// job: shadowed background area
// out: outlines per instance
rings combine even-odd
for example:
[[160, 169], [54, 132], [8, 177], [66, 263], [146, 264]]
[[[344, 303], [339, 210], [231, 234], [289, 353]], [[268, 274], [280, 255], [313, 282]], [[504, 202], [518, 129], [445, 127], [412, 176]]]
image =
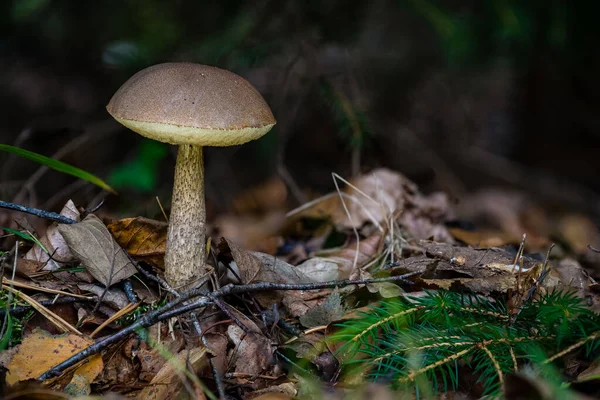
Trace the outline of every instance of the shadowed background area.
[[[221, 67], [243, 75], [265, 96], [279, 124], [260, 141], [235, 148], [210, 148], [206, 150], [206, 179], [209, 216], [226, 211], [240, 191], [278, 174], [286, 183], [292, 208], [311, 198], [306, 189], [321, 193], [333, 190], [331, 171], [349, 177], [382, 165], [404, 173], [425, 191], [444, 190], [458, 203], [465, 195], [483, 187], [514, 187], [555, 207], [578, 209], [598, 218], [600, 181], [596, 177], [600, 131], [599, 66], [597, 5], [556, 1], [444, 1], [424, 0], [353, 2], [335, 0], [315, 1], [222, 1], [216, 2], [140, 0], [82, 1], [15, 0], [0, 4], [0, 102], [3, 118], [0, 127], [0, 141], [62, 160], [106, 179], [121, 195], [108, 197], [103, 211], [119, 215], [161, 216], [155, 197], [169, 206], [175, 153], [174, 148], [138, 137], [112, 120], [104, 108], [112, 95], [125, 80], [143, 67], [166, 61], [189, 61]], [[37, 174], [38, 164], [0, 153], [0, 199], [56, 211], [70, 198], [83, 207], [95, 206], [104, 195], [98, 188], [53, 171]]]

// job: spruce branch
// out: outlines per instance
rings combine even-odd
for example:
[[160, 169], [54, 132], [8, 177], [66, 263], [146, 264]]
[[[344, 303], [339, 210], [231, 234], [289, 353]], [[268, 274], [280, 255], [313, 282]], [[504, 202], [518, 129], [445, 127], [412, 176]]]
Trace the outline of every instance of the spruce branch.
[[[362, 314], [356, 319], [343, 322], [339, 331], [329, 338], [340, 345], [338, 353], [348, 374], [358, 371], [370, 380], [388, 382], [397, 387], [412, 387], [416, 391], [420, 377], [425, 377], [436, 391], [448, 391], [457, 387], [459, 370], [468, 367], [485, 389], [485, 395], [500, 396], [506, 374], [513, 373], [525, 364], [531, 362], [531, 354], [555, 354], [544, 362], [549, 363], [586, 346], [585, 357], [600, 346], [600, 317], [593, 313], [576, 294], [568, 292], [552, 292], [541, 295], [522, 304], [518, 319], [511, 319], [511, 313], [503, 301], [494, 302], [474, 296], [445, 291], [440, 291], [418, 298], [401, 298], [394, 302], [385, 302]], [[360, 352], [361, 357], [352, 357]]]

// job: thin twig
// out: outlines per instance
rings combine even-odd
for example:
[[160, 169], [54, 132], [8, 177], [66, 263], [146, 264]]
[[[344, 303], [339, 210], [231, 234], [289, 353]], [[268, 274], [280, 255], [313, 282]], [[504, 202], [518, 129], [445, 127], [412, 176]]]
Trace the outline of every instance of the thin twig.
[[[163, 279], [156, 275], [150, 273], [142, 268], [133, 258], [130, 254], [123, 250], [123, 251], [139, 272], [149, 279], [156, 282], [166, 291], [176, 298], [181, 298], [180, 294], [175, 290]], [[226, 399], [226, 397], [223, 383], [212, 357], [208, 359], [220, 399]], [[200, 337], [203, 344], [207, 347], [207, 341], [204, 335], [196, 313], [191, 312], [190, 317], [195, 330]]]
[[67, 224], [73, 224], [78, 222], [68, 217], [63, 216], [57, 213], [47, 211], [31, 207], [28, 207], [16, 204], [3, 201], [0, 200], [0, 208], [10, 209], [30, 214], [38, 217], [52, 220], [56, 222]]
[[[146, 328], [160, 322], [211, 304], [211, 297], [221, 297], [233, 294], [270, 291], [275, 290], [313, 290], [353, 285], [359, 285], [395, 281], [412, 284], [407, 278], [421, 273], [419, 272], [412, 272], [403, 275], [385, 278], [380, 278], [356, 280], [344, 280], [307, 284], [287, 284], [268, 282], [262, 282], [245, 285], [227, 285], [207, 295], [200, 289], [192, 290], [171, 301], [162, 307], [143, 316], [132, 324], [111, 336], [109, 336], [90, 346], [42, 374], [36, 379], [43, 380], [59, 375], [65, 370], [90, 356], [98, 353], [109, 345], [124, 339], [140, 328]], [[199, 298], [178, 308], [177, 305], [199, 295]]]

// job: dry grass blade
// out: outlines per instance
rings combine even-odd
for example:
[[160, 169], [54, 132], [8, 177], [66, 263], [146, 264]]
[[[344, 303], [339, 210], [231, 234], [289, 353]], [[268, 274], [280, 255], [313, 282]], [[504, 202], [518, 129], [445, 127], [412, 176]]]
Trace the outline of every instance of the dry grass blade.
[[38, 291], [53, 294], [57, 294], [88, 300], [92, 299], [92, 297], [85, 296], [71, 293], [59, 290], [51, 289], [25, 283], [8, 279], [6, 278], [2, 278], [2, 284], [10, 286], [19, 287], [25, 289]]
[[130, 303], [120, 310], [105, 321], [99, 326], [90, 334], [90, 338], [93, 338], [108, 325], [116, 320], [138, 308], [141, 303]]
[[36, 310], [39, 312], [58, 328], [64, 332], [70, 332], [77, 335], [83, 336], [83, 334], [70, 324], [59, 316], [54, 313], [29, 296], [11, 287], [6, 285], [2, 285], [2, 288], [9, 291], [28, 303]]

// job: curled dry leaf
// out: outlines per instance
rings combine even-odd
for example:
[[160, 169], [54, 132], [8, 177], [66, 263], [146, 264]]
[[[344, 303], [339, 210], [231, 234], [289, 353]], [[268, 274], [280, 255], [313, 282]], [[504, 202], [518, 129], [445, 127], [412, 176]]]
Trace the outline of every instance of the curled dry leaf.
[[[516, 281], [516, 276], [515, 272], [519, 272], [521, 267], [514, 268], [514, 255], [510, 254], [505, 250], [499, 248], [477, 249], [421, 240], [418, 245], [425, 251], [425, 255], [407, 258], [399, 261], [399, 265], [391, 270], [401, 272], [422, 272], [421, 281], [428, 287], [443, 289], [450, 289], [454, 286], [467, 288], [475, 292], [487, 295], [492, 292], [504, 292], [515, 287]], [[522, 271], [530, 270], [538, 265], [538, 261], [523, 257]]]
[[574, 292], [579, 297], [585, 300], [596, 313], [600, 310], [600, 299], [598, 283], [593, 279], [577, 260], [566, 258], [559, 261], [555, 266], [551, 266], [550, 272], [542, 283], [541, 290], [552, 291], [556, 290], [563, 291], [568, 290]]
[[[237, 268], [236, 274], [241, 277], [242, 283], [264, 282], [283, 283], [289, 284], [310, 283], [310, 279], [295, 267], [271, 255], [257, 252], [248, 252], [241, 249], [226, 239], [222, 239], [219, 248], [221, 252], [230, 252]], [[264, 308], [272, 308], [273, 305], [281, 302], [291, 316], [299, 316], [304, 314], [327, 294], [328, 290], [315, 291], [302, 292], [294, 291], [273, 291], [254, 293], [254, 297]]]
[[[35, 379], [52, 367], [69, 358], [74, 354], [90, 346], [95, 341], [73, 334], [67, 334], [54, 336], [40, 329], [36, 329], [32, 333], [25, 337], [17, 352], [8, 365], [9, 372], [6, 378], [6, 382], [11, 385], [17, 382], [31, 379]], [[95, 355], [88, 358], [88, 362], [76, 369], [75, 374], [85, 377], [90, 384], [103, 369], [103, 363], [100, 355]]]
[[[71, 252], [67, 244], [59, 231], [60, 225], [52, 225], [47, 230], [45, 234], [39, 240], [48, 252], [44, 251], [39, 245], [35, 245], [25, 254], [24, 259], [37, 262], [44, 265], [43, 270], [55, 270], [59, 268], [62, 263], [72, 262], [76, 260], [75, 256]], [[74, 203], [70, 199], [61, 210], [60, 215], [79, 221], [80, 215]], [[48, 262], [50, 259], [48, 253], [52, 255], [52, 259], [58, 262]]]
[[227, 332], [229, 338], [235, 347], [230, 354], [230, 358], [229, 363], [235, 365], [235, 372], [253, 375], [257, 375], [262, 373], [271, 367], [273, 360], [273, 349], [269, 340], [260, 332], [251, 331], [245, 332], [238, 326], [233, 324], [228, 327]]
[[[458, 218], [474, 222], [477, 226], [497, 227], [497, 235], [506, 243], [520, 244], [523, 233], [527, 234], [526, 248], [530, 251], [547, 248], [550, 243], [547, 238], [549, 233], [548, 217], [544, 211], [533, 202], [523, 191], [508, 191], [504, 188], [490, 188], [481, 190], [466, 197], [455, 207]], [[484, 246], [485, 242], [479, 245]]]
[[[297, 270], [305, 275], [313, 282], [322, 282], [330, 280], [338, 280], [358, 276], [358, 270], [379, 253], [381, 240], [382, 236], [378, 233], [360, 241], [357, 249], [356, 243], [351, 243], [340, 249], [336, 249], [324, 251], [317, 253], [318, 256], [307, 260], [295, 267]], [[356, 266], [354, 265], [356, 259]]]
[[312, 257], [298, 265], [296, 267], [299, 271], [303, 273], [313, 282], [322, 282], [341, 279], [341, 270], [345, 263], [324, 257]]
[[390, 218], [396, 218], [401, 227], [412, 237], [418, 239], [434, 238], [434, 240], [452, 242], [452, 238], [442, 223], [451, 212], [447, 196], [441, 192], [426, 196], [420, 193], [416, 185], [400, 173], [384, 168], [380, 168], [351, 180], [352, 186], [345, 187], [343, 198], [350, 216], [346, 212], [338, 195], [334, 193], [325, 198], [314, 205], [296, 214], [297, 216], [318, 218], [331, 217], [335, 225], [340, 229], [360, 228], [367, 223], [377, 226], [382, 233], [389, 224]]
[[119, 245], [138, 261], [143, 261], [155, 267], [164, 269], [164, 255], [166, 247], [166, 240], [168, 227], [168, 223], [137, 216], [136, 218], [127, 218], [111, 222], [106, 226]]
[[408, 197], [417, 192], [417, 186], [401, 174], [385, 168], [381, 168], [360, 176], [350, 182], [354, 185], [345, 189], [345, 193], [352, 196], [354, 200], [345, 200], [351, 218], [349, 219], [343, 207], [337, 207], [332, 215], [335, 225], [346, 228], [359, 228], [365, 223], [370, 221], [380, 225], [396, 212], [404, 210]]
[[[249, 252], [240, 248], [227, 239], [222, 239], [221, 244], [219, 246], [221, 251], [225, 252], [230, 251], [238, 269], [237, 273], [240, 277], [243, 284], [247, 284], [255, 282], [296, 283], [307, 283], [311, 280], [291, 265], [271, 255], [257, 252]], [[280, 301], [286, 296], [291, 295], [290, 292], [276, 291], [271, 292], [257, 293], [254, 295], [263, 306], [268, 307]]]
[[148, 386], [144, 388], [138, 397], [140, 399], [157, 400], [178, 398], [178, 395], [184, 387], [185, 374], [186, 370], [194, 376], [200, 369], [208, 364], [207, 349], [204, 347], [199, 347], [188, 350], [182, 350], [177, 356], [172, 358], [166, 362]]
[[107, 304], [115, 310], [119, 310], [125, 307], [130, 303], [126, 295], [122, 290], [114, 288], [107, 290], [104, 288], [97, 285], [89, 284], [79, 284], [78, 286], [81, 290], [90, 292], [94, 294], [99, 297], [103, 296], [102, 297], [102, 301]]
[[137, 272], [122, 249], [99, 218], [90, 213], [82, 222], [70, 225], [59, 225], [59, 231], [66, 241], [71, 251], [81, 262], [86, 268], [92, 276], [105, 286], [109, 286], [128, 278]]
[[325, 299], [326, 300], [314, 307], [300, 317], [300, 323], [305, 327], [309, 328], [322, 325], [327, 325], [333, 321], [337, 320], [343, 317], [344, 313], [344, 308], [342, 305], [342, 300], [339, 292], [335, 291]]

